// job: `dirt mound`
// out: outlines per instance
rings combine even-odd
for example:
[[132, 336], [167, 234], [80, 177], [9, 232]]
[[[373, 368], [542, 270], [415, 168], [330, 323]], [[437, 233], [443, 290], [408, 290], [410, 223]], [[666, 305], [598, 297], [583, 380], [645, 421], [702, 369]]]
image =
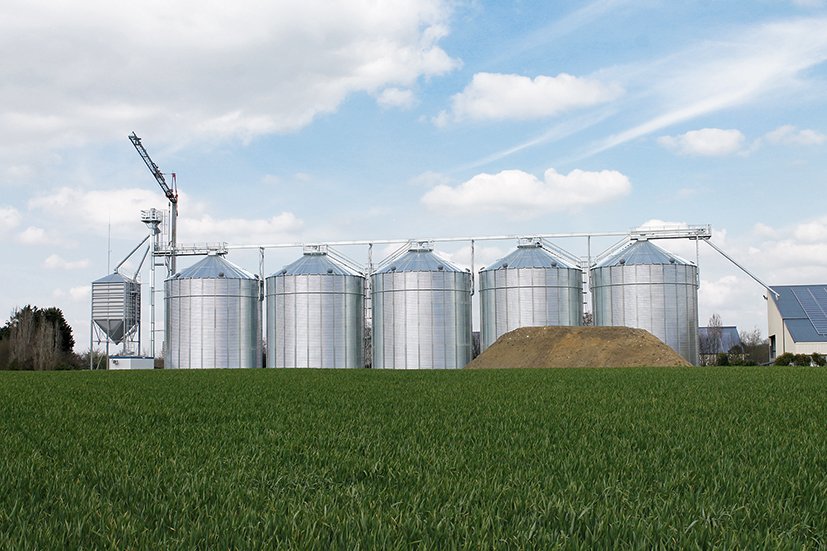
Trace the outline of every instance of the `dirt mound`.
[[676, 352], [646, 330], [623, 327], [525, 327], [506, 333], [465, 368], [547, 368], [570, 367], [639, 367], [650, 366], [667, 367], [687, 366], [691, 365]]

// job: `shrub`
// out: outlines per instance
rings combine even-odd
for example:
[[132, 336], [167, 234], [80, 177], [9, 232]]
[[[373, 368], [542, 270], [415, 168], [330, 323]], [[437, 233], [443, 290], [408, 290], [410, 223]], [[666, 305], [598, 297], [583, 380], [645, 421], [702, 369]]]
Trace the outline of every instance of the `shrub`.
[[811, 366], [811, 356], [806, 354], [795, 354], [793, 362], [795, 366]]
[[794, 355], [791, 353], [785, 353], [778, 356], [775, 360], [774, 365], [779, 366], [785, 366], [794, 365]]
[[827, 364], [827, 360], [825, 356], [817, 353], [807, 354], [800, 354], [784, 353], [776, 358], [774, 365], [782, 366], [801, 366], [805, 367], [812, 366], [823, 366]]

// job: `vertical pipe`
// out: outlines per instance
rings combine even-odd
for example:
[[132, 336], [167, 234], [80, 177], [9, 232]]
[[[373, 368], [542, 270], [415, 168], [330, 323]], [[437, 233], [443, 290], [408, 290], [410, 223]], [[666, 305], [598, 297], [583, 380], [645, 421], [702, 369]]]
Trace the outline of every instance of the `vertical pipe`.
[[156, 249], [158, 238], [157, 227], [151, 227], [150, 231], [154, 232], [150, 247], [151, 268], [150, 275], [150, 354], [153, 358], [153, 363], [155, 356], [155, 303], [156, 283], [155, 279], [156, 275], [156, 262], [157, 264]]
[[90, 370], [94, 369], [93, 366], [93, 344], [94, 342], [93, 337], [95, 329], [95, 324], [93, 315], [94, 311], [94, 284], [92, 287], [92, 297], [90, 309], [90, 341], [89, 356]]
[[[588, 304], [588, 299], [592, 297], [591, 312], [592, 325], [596, 325], [593, 301], [593, 297], [590, 296], [590, 283], [592, 262], [591, 249], [591, 235], [587, 235], [587, 265], [584, 271], [583, 284], [583, 307], [584, 317]], [[580, 323], [584, 323], [582, 319]]]
[[475, 274], [476, 276], [475, 269], [475, 240], [472, 239], [470, 242], [471, 248], [471, 296], [474, 296], [475, 292]]
[[177, 202], [171, 202], [170, 205], [171, 214], [170, 227], [170, 243], [171, 252], [170, 250], [168, 277], [174, 275], [176, 272], [176, 259], [177, 237], [177, 217], [178, 215]]

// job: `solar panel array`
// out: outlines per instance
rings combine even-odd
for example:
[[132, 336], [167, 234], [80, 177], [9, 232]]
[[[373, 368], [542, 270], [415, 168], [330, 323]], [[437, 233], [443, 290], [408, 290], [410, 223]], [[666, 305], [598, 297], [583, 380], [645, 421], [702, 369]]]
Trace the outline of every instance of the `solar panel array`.
[[827, 335], [827, 288], [823, 287], [817, 288], [793, 288], [792, 291], [819, 335]]

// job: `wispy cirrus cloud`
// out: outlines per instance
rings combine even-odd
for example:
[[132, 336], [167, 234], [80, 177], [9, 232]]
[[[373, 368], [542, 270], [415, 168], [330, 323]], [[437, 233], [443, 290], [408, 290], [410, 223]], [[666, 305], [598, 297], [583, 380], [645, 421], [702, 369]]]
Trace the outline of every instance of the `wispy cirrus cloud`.
[[[827, 60], [827, 17], [811, 17], [764, 23], [734, 31], [723, 41], [704, 41], [668, 57], [637, 67], [625, 67], [607, 70], [607, 74], [619, 78], [622, 73], [633, 75], [633, 81], [622, 82], [632, 100], [652, 103], [651, 116], [643, 121], [593, 144], [579, 158], [590, 156], [673, 125], [726, 109], [755, 103], [781, 90], [788, 91], [806, 86], [805, 71]], [[789, 102], [795, 96], [787, 94]]]

